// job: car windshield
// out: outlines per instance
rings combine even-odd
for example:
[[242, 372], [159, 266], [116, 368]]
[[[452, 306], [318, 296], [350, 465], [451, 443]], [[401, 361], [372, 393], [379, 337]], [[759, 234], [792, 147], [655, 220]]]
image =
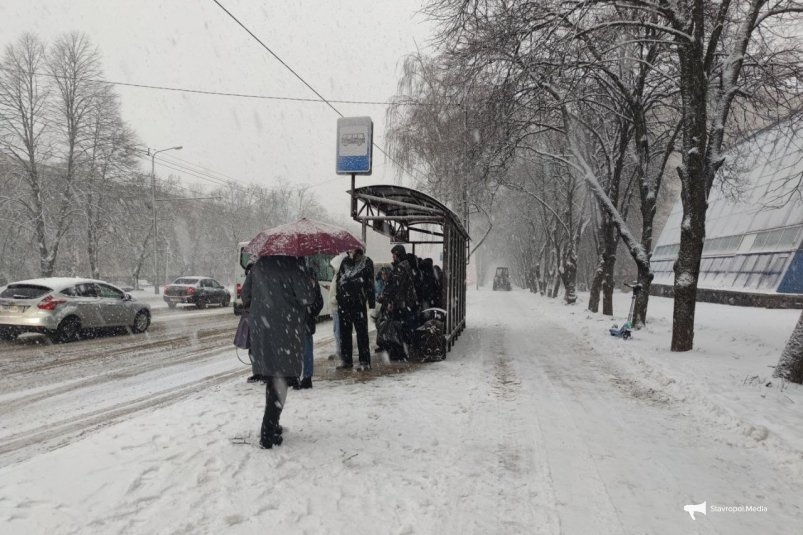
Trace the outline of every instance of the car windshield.
[[52, 289], [44, 286], [28, 284], [11, 284], [0, 294], [0, 298], [29, 299], [34, 299], [42, 296], [52, 291]]
[[198, 282], [198, 278], [179, 278], [174, 281], [173, 284], [180, 285], [194, 285]]

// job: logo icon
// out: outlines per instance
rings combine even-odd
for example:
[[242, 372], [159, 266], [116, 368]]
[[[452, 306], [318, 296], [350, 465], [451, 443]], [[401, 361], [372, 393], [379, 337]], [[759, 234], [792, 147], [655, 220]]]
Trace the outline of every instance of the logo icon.
[[695, 515], [694, 517], [695, 512], [699, 512], [707, 516], [706, 509], [706, 502], [704, 501], [703, 503], [695, 505], [684, 505], [684, 511], [688, 512], [693, 520], [696, 520]]

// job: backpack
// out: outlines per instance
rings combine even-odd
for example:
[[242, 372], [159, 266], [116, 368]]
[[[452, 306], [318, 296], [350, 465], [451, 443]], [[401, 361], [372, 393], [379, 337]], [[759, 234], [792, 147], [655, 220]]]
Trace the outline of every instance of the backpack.
[[365, 267], [364, 262], [356, 265], [347, 263], [344, 259], [337, 277], [337, 284], [336, 293], [338, 305], [344, 308], [355, 308], [363, 306], [367, 299], [365, 292], [364, 269]]

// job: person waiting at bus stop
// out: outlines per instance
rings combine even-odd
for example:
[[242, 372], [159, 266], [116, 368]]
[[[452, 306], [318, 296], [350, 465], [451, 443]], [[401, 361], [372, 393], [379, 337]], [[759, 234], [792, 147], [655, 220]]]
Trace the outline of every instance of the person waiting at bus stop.
[[340, 327], [341, 345], [341, 364], [336, 368], [341, 369], [352, 369], [353, 363], [352, 325], [357, 336], [358, 356], [361, 370], [369, 370], [371, 365], [367, 318], [368, 314], [366, 306], [375, 307], [374, 273], [372, 260], [365, 256], [362, 249], [356, 248], [349, 257], [343, 259], [338, 272], [336, 294]]
[[401, 327], [401, 338], [405, 347], [390, 348], [389, 354], [390, 360], [403, 360], [412, 348], [413, 340], [413, 332], [416, 326], [416, 316], [418, 307], [417, 298], [412, 269], [403, 245], [397, 244], [390, 250], [393, 260], [390, 280], [385, 289], [385, 301], [387, 309], [395, 323]]

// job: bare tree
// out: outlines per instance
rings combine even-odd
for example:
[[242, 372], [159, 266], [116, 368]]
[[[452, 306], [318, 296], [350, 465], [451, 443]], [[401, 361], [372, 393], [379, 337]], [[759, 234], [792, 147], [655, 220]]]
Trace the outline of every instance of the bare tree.
[[[589, 34], [604, 28], [651, 27], [659, 40], [671, 42], [681, 100], [680, 115], [681, 165], [676, 169], [680, 178], [683, 213], [680, 248], [675, 266], [673, 329], [671, 350], [685, 351], [693, 348], [695, 307], [700, 263], [705, 236], [705, 221], [708, 194], [725, 159], [725, 147], [744, 129], [755, 128], [755, 113], [763, 107], [772, 115], [785, 114], [790, 103], [795, 102], [800, 74], [801, 55], [790, 23], [798, 20], [803, 12], [803, 3], [795, 0], [729, 0], [718, 3], [700, 0], [676, 3], [635, 0], [591, 0], [576, 3], [575, 7], [601, 7], [615, 12], [622, 5], [650, 14], [650, 18], [638, 20], [622, 17], [613, 18], [585, 29]], [[741, 123], [732, 111], [741, 101], [748, 120]]]
[[48, 87], [40, 81], [37, 72], [45, 64], [45, 46], [34, 34], [24, 34], [13, 44], [7, 46], [2, 58], [0, 73], [0, 137], [3, 147], [22, 171], [21, 175], [27, 190], [14, 200], [22, 205], [33, 234], [39, 255], [39, 270], [44, 275], [51, 273], [53, 255], [46, 230], [47, 208], [46, 197], [47, 179], [42, 172], [42, 164], [48, 156], [48, 124], [46, 110]]
[[61, 240], [67, 231], [72, 217], [80, 212], [73, 204], [76, 192], [75, 183], [79, 168], [86, 157], [81, 145], [91, 135], [92, 117], [92, 110], [100, 89], [97, 80], [100, 76], [100, 57], [85, 35], [77, 33], [71, 33], [58, 37], [51, 47], [47, 56], [47, 68], [54, 81], [54, 98], [51, 104], [54, 123], [61, 132], [56, 146], [59, 147], [63, 170], [61, 176], [62, 189], [52, 245], [44, 266], [43, 275], [51, 276]]
[[460, 72], [446, 68], [439, 62], [439, 58], [430, 58], [417, 54], [406, 58], [394, 103], [388, 110], [388, 123], [387, 136], [392, 157], [400, 166], [400, 175], [405, 172], [414, 176], [419, 186], [450, 206], [468, 222], [473, 216], [481, 220], [478, 226], [484, 229], [480, 237], [475, 237], [469, 257], [483, 244], [494, 228], [492, 212], [498, 187], [497, 177], [500, 170], [499, 141], [503, 135], [500, 131], [495, 99], [488, 94], [494, 88], [480, 84], [465, 85]]
[[[566, 163], [575, 167], [612, 218], [639, 268], [639, 277], [649, 283], [649, 249], [657, 179], [678, 137], [682, 162], [678, 169], [684, 213], [679, 257], [675, 265], [675, 304], [671, 350], [684, 351], [692, 348], [697, 279], [705, 232], [705, 217], [708, 193], [724, 160], [723, 151], [734, 138], [756, 126], [756, 115], [777, 116], [798, 103], [801, 56], [794, 24], [803, 12], [803, 4], [795, 0], [729, 0], [719, 3], [697, 0], [677, 3], [636, 0], [591, 0], [555, 2], [436, 0], [430, 10], [442, 23], [441, 41], [452, 57], [458, 58], [467, 79], [482, 77], [512, 88], [505, 93], [516, 96], [512, 104], [541, 110], [523, 116], [519, 131], [541, 128], [563, 132], [571, 149]], [[655, 95], [661, 101], [679, 94], [678, 121], [654, 111], [654, 119], [670, 126], [657, 150], [651, 150], [645, 102], [640, 100], [630, 113], [641, 183], [643, 242], [636, 239], [602, 185], [593, 160], [589, 159], [587, 117], [577, 102], [584, 96], [587, 79], [595, 72], [605, 72], [595, 81], [606, 82], [622, 96]], [[636, 41], [641, 53], [625, 52], [629, 63], [649, 66], [649, 76], [673, 81], [671, 85], [643, 85], [642, 92], [622, 91], [624, 77], [607, 66], [611, 51], [623, 52], [632, 49]], [[626, 38], [611, 40], [612, 31]], [[744, 111], [738, 116], [732, 112], [737, 105]]]
[[133, 131], [123, 122], [117, 97], [109, 86], [100, 87], [91, 105], [88, 137], [82, 144], [81, 150], [86, 156], [80, 170], [79, 198], [85, 215], [86, 235], [85, 243], [90, 272], [93, 278], [100, 278], [99, 255], [104, 237], [110, 235], [115, 222], [110, 201], [114, 200], [112, 194], [113, 181], [134, 172], [136, 164], [134, 157], [136, 141]]

